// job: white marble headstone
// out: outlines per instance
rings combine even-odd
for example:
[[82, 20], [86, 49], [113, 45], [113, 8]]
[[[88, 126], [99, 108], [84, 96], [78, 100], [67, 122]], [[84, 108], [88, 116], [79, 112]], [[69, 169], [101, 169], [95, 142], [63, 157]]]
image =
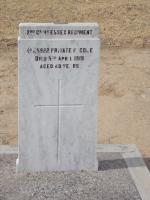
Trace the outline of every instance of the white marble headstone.
[[19, 39], [18, 43], [19, 47], [19, 153], [17, 161], [17, 171], [37, 171], [60, 170], [93, 170], [97, 169], [96, 148], [97, 120], [98, 104], [98, 95], [100, 48], [99, 31], [97, 23], [86, 23], [56, 24], [50, 23], [46, 24], [32, 23], [22, 23], [20, 26]]

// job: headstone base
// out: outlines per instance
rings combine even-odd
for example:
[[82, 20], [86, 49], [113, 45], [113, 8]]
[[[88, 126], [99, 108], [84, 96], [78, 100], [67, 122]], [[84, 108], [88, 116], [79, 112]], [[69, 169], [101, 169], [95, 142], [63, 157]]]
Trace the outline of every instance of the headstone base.
[[36, 172], [42, 171], [40, 172], [45, 171], [78, 171], [87, 170], [98, 171], [98, 161], [96, 160], [94, 165], [89, 168], [87, 167], [88, 168], [82, 167], [77, 169], [65, 168], [62, 166], [57, 167], [54, 169], [50, 169], [52, 168], [45, 170], [47, 169], [43, 168], [39, 169], [39, 167], [36, 171], [36, 169], [31, 169], [33, 170], [25, 168], [24, 168], [19, 161], [19, 158], [17, 158], [16, 161], [16, 172], [24, 172], [22, 171], [27, 172], [29, 171], [30, 173], [31, 171], [35, 172], [38, 171]]

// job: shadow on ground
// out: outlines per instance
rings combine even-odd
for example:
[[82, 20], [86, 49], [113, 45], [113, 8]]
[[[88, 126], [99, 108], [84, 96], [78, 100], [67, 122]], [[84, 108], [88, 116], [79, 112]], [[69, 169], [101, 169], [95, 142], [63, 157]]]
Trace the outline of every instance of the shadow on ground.
[[[98, 157], [99, 162], [98, 163], [98, 170], [101, 171], [109, 170], [114, 169], [119, 169], [131, 167], [141, 167], [146, 165], [150, 172], [150, 158], [144, 158], [145, 164], [142, 159], [138, 157], [134, 157], [136, 158], [127, 158], [125, 162], [124, 158], [113, 159], [107, 160], [99, 160], [99, 159]], [[128, 166], [127, 167], [126, 161], [128, 162]]]
[[150, 172], [150, 158], [144, 158], [145, 164], [146, 162], [147, 167], [149, 170]]

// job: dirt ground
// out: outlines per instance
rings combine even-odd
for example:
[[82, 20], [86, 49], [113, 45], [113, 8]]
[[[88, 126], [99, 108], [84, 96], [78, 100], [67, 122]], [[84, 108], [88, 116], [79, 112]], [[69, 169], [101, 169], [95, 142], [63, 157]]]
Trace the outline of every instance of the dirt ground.
[[3, 48], [7, 45], [10, 46], [17, 45], [17, 41], [18, 25], [21, 22], [61, 22], [65, 23], [72, 22], [98, 22], [100, 26], [101, 31], [102, 47], [132, 47], [137, 48], [146, 47], [150, 47], [150, 0], [84, 0], [22, 0], [0, 0], [0, 47]]
[[17, 50], [18, 24], [22, 22], [98, 22], [100, 26], [102, 46], [101, 55], [101, 76], [99, 94], [100, 100], [98, 143], [120, 143], [124, 144], [133, 143], [137, 144], [143, 155], [149, 160], [150, 154], [150, 65], [150, 0], [75, 0], [42, 0], [26, 0], [22, 1], [18, 0], [0, 0], [0, 144], [17, 144], [17, 85], [18, 81]]

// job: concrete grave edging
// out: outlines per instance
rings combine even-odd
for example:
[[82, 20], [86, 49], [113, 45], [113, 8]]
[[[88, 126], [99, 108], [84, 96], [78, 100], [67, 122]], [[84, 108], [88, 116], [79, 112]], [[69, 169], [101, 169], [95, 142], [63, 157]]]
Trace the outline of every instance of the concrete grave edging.
[[[97, 153], [121, 153], [126, 163], [132, 178], [135, 184], [142, 199], [143, 200], [149, 200], [150, 196], [150, 173], [147, 167], [146, 166], [141, 154], [137, 148], [136, 145], [132, 144], [125, 145], [113, 144], [98, 144], [97, 147]], [[0, 154], [17, 154], [18, 152], [18, 147], [13, 145], [12, 146], [6, 145], [0, 145]]]

